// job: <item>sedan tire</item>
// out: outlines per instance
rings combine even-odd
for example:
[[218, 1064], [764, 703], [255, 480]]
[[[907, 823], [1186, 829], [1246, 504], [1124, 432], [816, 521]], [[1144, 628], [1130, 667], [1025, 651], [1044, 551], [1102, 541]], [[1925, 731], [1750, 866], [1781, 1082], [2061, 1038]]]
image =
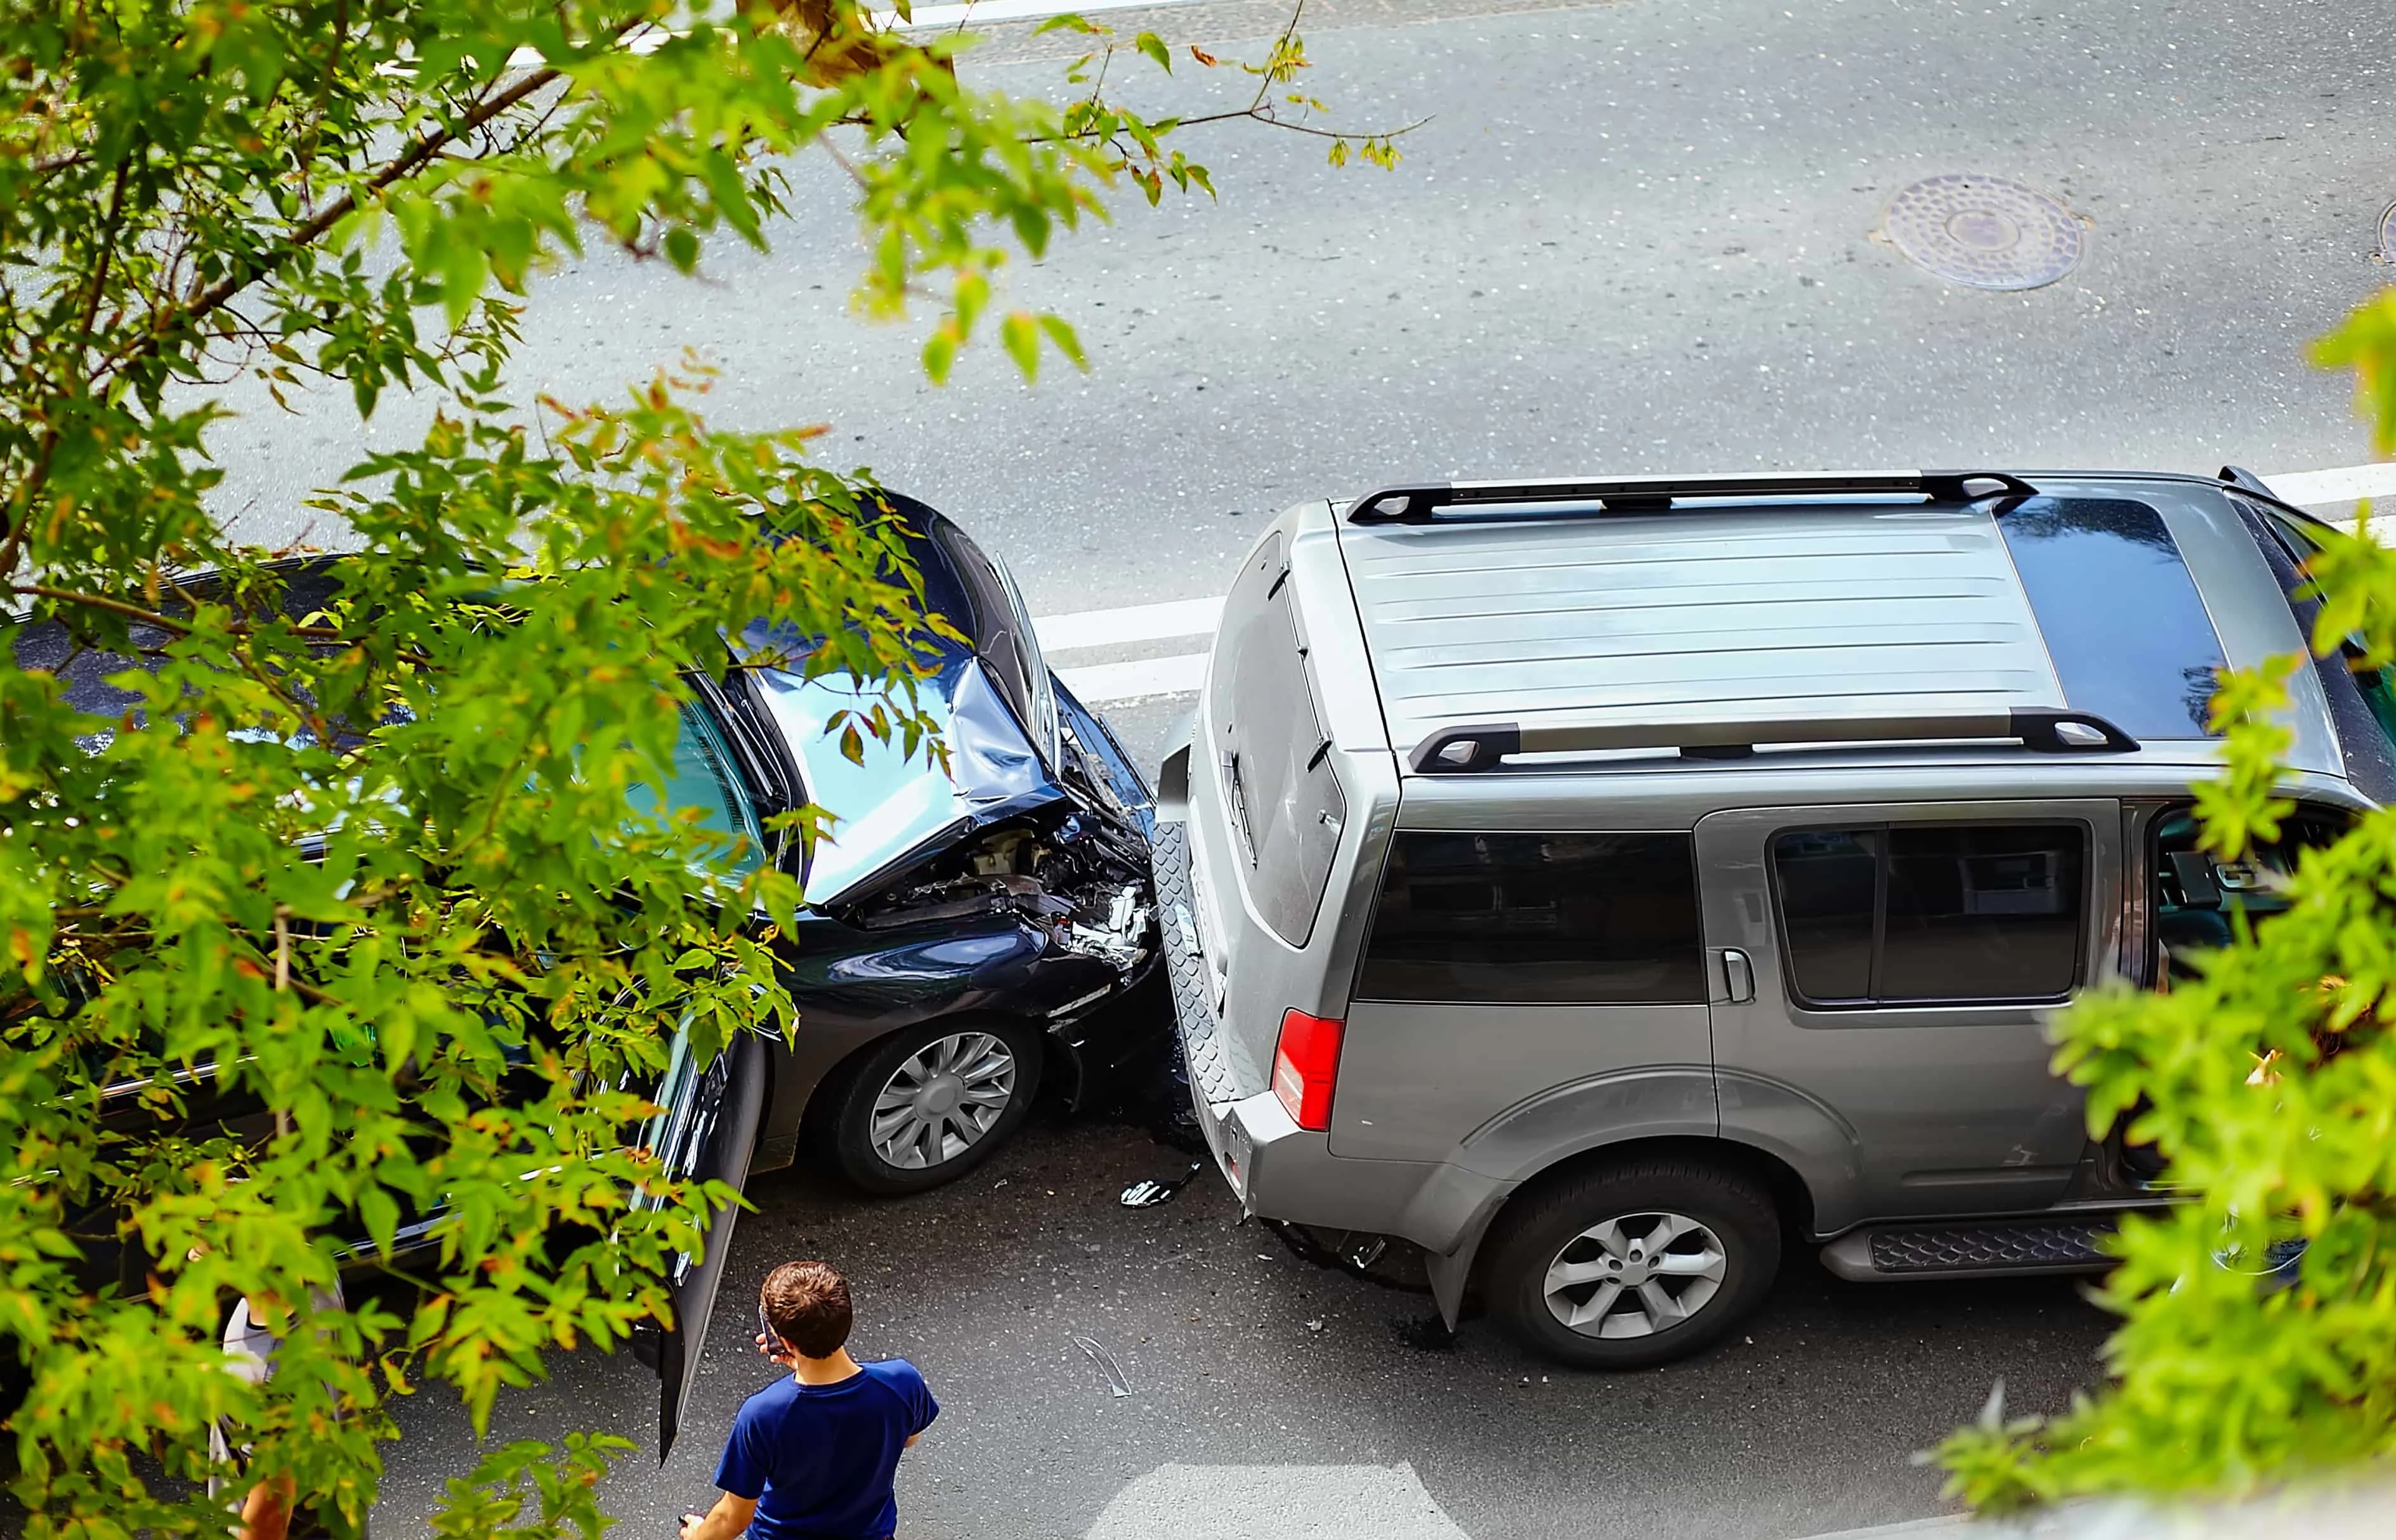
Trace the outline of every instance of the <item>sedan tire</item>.
[[828, 1125], [832, 1157], [849, 1182], [870, 1194], [891, 1196], [923, 1191], [964, 1175], [1012, 1135], [1028, 1115], [1038, 1088], [1043, 1043], [1038, 1030], [1005, 1021], [944, 1019], [896, 1034], [872, 1050], [844, 1080]]
[[1535, 1353], [1570, 1366], [1612, 1370], [1642, 1368], [1685, 1357], [1717, 1341], [1757, 1308], [1777, 1274], [1780, 1252], [1780, 1223], [1768, 1193], [1746, 1178], [1693, 1160], [1646, 1159], [1578, 1173], [1531, 1193], [1508, 1208], [1484, 1275], [1492, 1313], [1511, 1337]]

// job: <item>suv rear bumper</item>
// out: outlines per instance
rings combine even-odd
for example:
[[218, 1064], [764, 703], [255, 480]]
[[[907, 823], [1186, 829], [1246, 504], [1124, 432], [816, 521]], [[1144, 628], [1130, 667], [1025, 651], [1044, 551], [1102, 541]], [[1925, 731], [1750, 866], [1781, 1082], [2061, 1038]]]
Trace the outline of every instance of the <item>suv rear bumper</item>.
[[1265, 1074], [1224, 1029], [1208, 989], [1211, 972], [1200, 944], [1188, 864], [1189, 830], [1168, 791], [1161, 800], [1169, 812], [1156, 826], [1151, 852], [1165, 965], [1194, 1113], [1217, 1166], [1250, 1215], [1328, 1228], [1400, 1236], [1439, 1255], [1452, 1252], [1476, 1230], [1511, 1185], [1445, 1163], [1339, 1158], [1329, 1152], [1327, 1134], [1299, 1128], [1265, 1083]]

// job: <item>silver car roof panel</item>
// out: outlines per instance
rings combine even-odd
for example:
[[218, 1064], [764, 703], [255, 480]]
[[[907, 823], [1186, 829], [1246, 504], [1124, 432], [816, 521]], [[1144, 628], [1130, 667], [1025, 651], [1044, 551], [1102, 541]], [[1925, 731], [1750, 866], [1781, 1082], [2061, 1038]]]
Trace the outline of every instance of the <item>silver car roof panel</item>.
[[[2065, 677], [2108, 679], [2101, 656], [2092, 660], [2072, 613], [2041, 615], [2055, 597], [2051, 566], [2036, 604], [1997, 522], [2009, 511], [2047, 505], [1986, 498], [1963, 504], [1804, 500], [1560, 516], [1537, 512], [1374, 524], [1333, 520], [1391, 748], [1402, 760], [1444, 729], [1509, 722], [1524, 728], [1774, 719], [1868, 720], [2078, 708]], [[2192, 584], [2203, 614], [2177, 599], [2177, 623], [2219, 644], [2201, 660], [2246, 667], [2302, 645], [2287, 606], [2217, 484], [2173, 474], [2034, 473], [2040, 499], [2117, 499], [2151, 508], [2168, 531], [2159, 564], [2185, 567], [2137, 598], [2160, 611]], [[2294, 681], [2295, 768], [2337, 773], [2342, 767], [2325, 698], [2302, 672]], [[2145, 758], [2178, 761], [2172, 739], [2203, 750], [2195, 714], [2182, 704], [2150, 711], [2130, 701], [2148, 729], [2135, 732]], [[2048, 770], [2018, 749], [1995, 758], [2043, 778]]]
[[1342, 542], [1393, 746], [1411, 746], [1444, 727], [1502, 716], [1520, 721], [1706, 720], [1713, 716], [1871, 717], [2063, 707], [2062, 689], [1991, 517], [1983, 508], [1805, 507], [1445, 525], [1347, 526]]

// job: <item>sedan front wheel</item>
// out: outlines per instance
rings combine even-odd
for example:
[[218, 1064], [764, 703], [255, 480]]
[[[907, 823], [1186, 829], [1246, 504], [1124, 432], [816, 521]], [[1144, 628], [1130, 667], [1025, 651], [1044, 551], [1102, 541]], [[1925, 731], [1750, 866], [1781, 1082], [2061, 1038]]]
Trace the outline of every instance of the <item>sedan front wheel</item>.
[[866, 1192], [893, 1196], [923, 1190], [963, 1175], [984, 1159], [1028, 1117], [1041, 1070], [1039, 1035], [1010, 1023], [943, 1021], [896, 1035], [869, 1055], [845, 1082], [832, 1126], [832, 1156], [845, 1175]]

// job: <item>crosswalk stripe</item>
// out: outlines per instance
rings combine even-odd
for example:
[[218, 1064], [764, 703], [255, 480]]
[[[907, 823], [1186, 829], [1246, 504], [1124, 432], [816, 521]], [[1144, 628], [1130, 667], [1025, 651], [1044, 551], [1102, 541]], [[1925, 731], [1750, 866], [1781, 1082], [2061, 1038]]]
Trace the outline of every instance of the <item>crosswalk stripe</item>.
[[958, 25], [992, 24], [1041, 20], [1062, 14], [1079, 14], [1125, 8], [1160, 8], [1193, 0], [979, 0], [970, 4], [947, 4], [912, 7], [912, 21], [900, 22], [894, 8], [877, 8], [875, 15], [885, 24], [907, 30], [922, 31]]
[[1058, 668], [1056, 671], [1085, 705], [1158, 696], [1193, 693], [1202, 686], [1207, 658], [1205, 654], [1192, 654], [1128, 662]]

